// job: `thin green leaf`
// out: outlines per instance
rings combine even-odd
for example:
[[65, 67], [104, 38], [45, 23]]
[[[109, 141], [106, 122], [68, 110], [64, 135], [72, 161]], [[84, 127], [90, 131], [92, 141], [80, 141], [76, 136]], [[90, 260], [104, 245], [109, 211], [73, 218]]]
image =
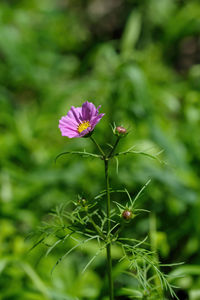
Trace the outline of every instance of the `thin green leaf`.
[[116, 163], [116, 173], [118, 176], [119, 166], [119, 161], [117, 157], [115, 157]]
[[127, 189], [125, 187], [125, 192], [126, 192], [131, 203], [132, 208], [133, 206], [133, 202], [129, 193]]
[[[148, 152], [140, 151], [135, 151], [131, 150], [131, 148], [127, 150], [122, 152], [117, 153], [113, 156], [117, 156], [129, 154], [140, 154], [148, 157], [155, 160], [160, 161], [158, 162], [163, 163], [165, 162], [161, 160], [157, 157], [165, 150], [162, 150], [155, 154], [155, 155], [147, 153]], [[132, 148], [133, 150], [133, 147]]]
[[62, 153], [61, 153], [57, 155], [55, 159], [55, 163], [57, 162], [58, 158], [59, 158], [64, 155], [70, 154], [81, 155], [79, 156], [84, 156], [88, 157], [89, 156], [97, 158], [99, 158], [102, 156], [95, 154], [84, 151], [67, 151]]
[[38, 241], [30, 248], [28, 252], [30, 252], [41, 243], [44, 241], [45, 237], [43, 237]]
[[82, 271], [81, 273], [84, 273], [89, 266], [101, 252], [105, 249], [107, 244], [104, 245], [104, 246], [99, 249], [96, 253], [90, 260], [86, 265]]
[[97, 238], [99, 236], [94, 236], [92, 237], [91, 237], [87, 239], [80, 242], [76, 239], [72, 237], [70, 237], [74, 240], [79, 242], [78, 244], [74, 246], [63, 255], [63, 256], [58, 259], [56, 263], [53, 267], [51, 271], [51, 275], [52, 274], [56, 266], [64, 259], [74, 250], [81, 245], [82, 245], [93, 239]]
[[133, 201], [133, 205], [132, 205], [133, 207], [135, 203], [141, 194], [151, 181], [151, 180], [150, 178], [138, 193], [134, 199]]
[[[101, 192], [96, 196], [95, 195], [94, 199], [98, 199], [106, 195], [107, 193], [107, 191], [105, 190]], [[112, 193], [125, 193], [125, 191], [123, 190], [117, 190], [109, 189], [109, 192]]]

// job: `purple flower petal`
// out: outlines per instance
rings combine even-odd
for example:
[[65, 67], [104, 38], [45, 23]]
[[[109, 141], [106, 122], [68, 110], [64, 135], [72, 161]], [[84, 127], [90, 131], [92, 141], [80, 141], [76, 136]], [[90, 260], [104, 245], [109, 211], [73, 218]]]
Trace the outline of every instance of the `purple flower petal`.
[[86, 120], [90, 121], [92, 117], [97, 115], [98, 114], [98, 110], [96, 108], [93, 103], [86, 101], [82, 106], [82, 116], [84, 120]]
[[[82, 107], [77, 107], [76, 109], [73, 105], [66, 116], [62, 117], [59, 121], [59, 129], [61, 130], [61, 134], [70, 138], [77, 137], [81, 137], [87, 134], [93, 130], [96, 125], [101, 119], [104, 115], [103, 113], [99, 115], [99, 110], [100, 106], [99, 105], [97, 109], [94, 104], [90, 102], [86, 101], [87, 102], [83, 103]], [[89, 128], [83, 129], [85, 127], [85, 122], [87, 127]], [[83, 125], [81, 124], [84, 123]]]
[[93, 117], [90, 123], [91, 123], [91, 127], [94, 128], [101, 119], [101, 118], [106, 114], [102, 113], [98, 115], [94, 117]]
[[78, 108], [75, 108], [73, 105], [68, 113], [69, 115], [70, 113], [70, 118], [73, 119], [79, 124], [81, 120], [80, 119], [79, 114], [80, 110], [79, 106]]
[[75, 121], [71, 119], [67, 116], [63, 117], [62, 117], [60, 121], [59, 119], [59, 127], [61, 126], [66, 127], [64, 126], [69, 126], [74, 129], [76, 129], [78, 125], [78, 124], [74, 122]]
[[69, 138], [79, 137], [79, 133], [75, 131], [73, 131], [69, 129], [65, 128], [66, 129], [62, 129], [61, 132], [62, 136], [67, 136]]
[[101, 105], [99, 105], [96, 110], [98, 115], [99, 112], [100, 107], [101, 109]]

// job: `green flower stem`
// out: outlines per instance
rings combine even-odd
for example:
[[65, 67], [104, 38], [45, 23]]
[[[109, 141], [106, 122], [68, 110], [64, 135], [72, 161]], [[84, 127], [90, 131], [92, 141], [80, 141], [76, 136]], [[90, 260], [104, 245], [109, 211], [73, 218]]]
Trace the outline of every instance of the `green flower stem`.
[[99, 235], [100, 237], [101, 235], [102, 239], [105, 239], [105, 237], [103, 233], [99, 227], [98, 224], [97, 226], [93, 219], [91, 215], [87, 213], [91, 223], [92, 223], [93, 226], [96, 231]]
[[[150, 216], [150, 243], [152, 252], [156, 254], [154, 254], [157, 264], [159, 261], [159, 260], [157, 252], [156, 234], [156, 217], [154, 213], [151, 213]], [[155, 273], [154, 280], [155, 286], [159, 287], [158, 290], [159, 293], [161, 298], [163, 298], [163, 290], [160, 283], [160, 280], [156, 272]]]
[[[108, 166], [109, 161], [108, 158], [106, 158], [104, 159], [105, 167], [105, 176], [106, 182], [107, 200], [107, 234], [109, 235], [110, 233], [111, 224], [110, 223], [110, 209], [111, 207], [110, 200], [109, 181]], [[114, 298], [113, 284], [112, 273], [112, 266], [111, 247], [111, 243], [109, 242], [106, 247], [107, 251], [107, 260], [108, 276], [109, 290], [109, 294], [110, 300], [113, 300]], [[109, 241], [109, 236], [108, 237], [107, 235], [107, 237]]]
[[118, 136], [116, 141], [113, 147], [108, 156], [108, 158], [110, 158], [114, 152], [119, 142], [121, 137], [119, 136]]
[[96, 146], [102, 155], [104, 159], [105, 158], [105, 154], [101, 147], [91, 135], [90, 138], [92, 141]]
[[[109, 181], [109, 173], [108, 175], [109, 160], [114, 152], [119, 142], [121, 137], [118, 136], [116, 141], [112, 149], [108, 155], [105, 154], [101, 147], [91, 135], [90, 138], [94, 144], [95, 144], [99, 151], [102, 155], [102, 159], [104, 160], [105, 170], [106, 189], [107, 201], [107, 243], [106, 247], [107, 253], [107, 266], [108, 274], [109, 294], [109, 298], [110, 300], [114, 300], [113, 277], [112, 279], [112, 264], [111, 247], [110, 236], [111, 224], [110, 220], [111, 202], [110, 196]], [[99, 228], [96, 228], [96, 224], [95, 223], [95, 228], [99, 233]]]

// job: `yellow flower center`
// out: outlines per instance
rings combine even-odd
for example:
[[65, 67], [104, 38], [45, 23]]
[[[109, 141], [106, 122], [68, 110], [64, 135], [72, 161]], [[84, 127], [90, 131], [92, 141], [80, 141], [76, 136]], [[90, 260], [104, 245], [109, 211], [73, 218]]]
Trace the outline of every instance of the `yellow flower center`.
[[80, 133], [86, 129], [91, 126], [89, 121], [85, 121], [79, 124], [77, 129], [79, 133]]

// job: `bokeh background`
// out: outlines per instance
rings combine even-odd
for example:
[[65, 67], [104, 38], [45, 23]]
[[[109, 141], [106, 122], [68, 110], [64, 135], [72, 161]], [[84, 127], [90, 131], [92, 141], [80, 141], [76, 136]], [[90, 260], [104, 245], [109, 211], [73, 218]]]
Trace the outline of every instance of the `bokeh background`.
[[[150, 233], [161, 261], [167, 263], [184, 261], [184, 265], [166, 271], [185, 276], [174, 281], [181, 288], [177, 291], [180, 299], [200, 300], [200, 186], [199, 181], [200, 167], [200, 1], [166, 0], [40, 0], [0, 0], [0, 227], [0, 300], [105, 299], [103, 277], [105, 266], [105, 256], [98, 257], [84, 274], [80, 272], [96, 249], [96, 245], [92, 243], [82, 249], [75, 251], [60, 264], [51, 277], [51, 269], [59, 257], [71, 246], [67, 243], [55, 249], [45, 258], [45, 245], [41, 245], [28, 252], [34, 241], [25, 238], [48, 218], [48, 213], [58, 205], [74, 199], [80, 194], [91, 198], [104, 188], [103, 167], [98, 160], [66, 157], [54, 164], [54, 157], [62, 151], [81, 150], [96, 151], [88, 139], [69, 139], [61, 137], [58, 127], [58, 119], [67, 113], [71, 105], [80, 106], [86, 99], [102, 106], [101, 111], [107, 113], [96, 128], [95, 137], [104, 145], [113, 141], [110, 123], [131, 127], [131, 132], [121, 144], [119, 149], [124, 150], [135, 144], [139, 150], [148, 150], [151, 154], [163, 149], [162, 159], [167, 163], [162, 164], [142, 156], [124, 156], [120, 161], [118, 176], [113, 165], [111, 184], [115, 188], [127, 187], [131, 195], [135, 195], [148, 179], [153, 180], [139, 201], [138, 206], [151, 210], [153, 215], [143, 214], [134, 220], [129, 230], [133, 237], [141, 238]], [[132, 281], [123, 275], [123, 266], [117, 267], [119, 252], [115, 249], [114, 272], [118, 299], [131, 299], [122, 294], [121, 287], [132, 288]]]

